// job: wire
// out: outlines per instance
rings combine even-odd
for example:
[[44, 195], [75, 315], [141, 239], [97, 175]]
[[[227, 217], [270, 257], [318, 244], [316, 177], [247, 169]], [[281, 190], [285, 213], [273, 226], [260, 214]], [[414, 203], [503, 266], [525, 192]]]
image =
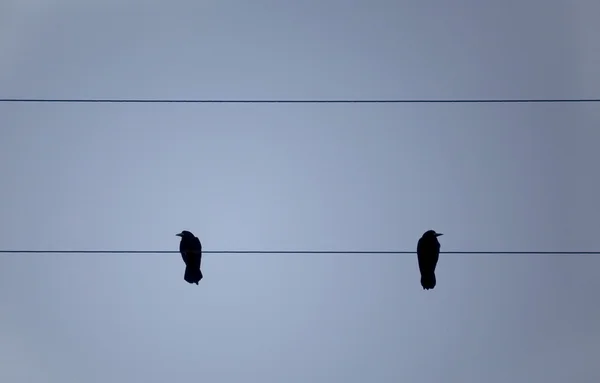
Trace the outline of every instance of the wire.
[[580, 99], [370, 99], [356, 100], [348, 99], [306, 99], [302, 100], [282, 99], [228, 99], [125, 99], [49, 99], [1, 98], [0, 102], [23, 103], [270, 103], [337, 103], [337, 104], [344, 103], [569, 103], [600, 102], [600, 98]]
[[[382, 254], [416, 254], [416, 251], [340, 251], [318, 250], [214, 250], [212, 251], [203, 251], [203, 254], [350, 254], [369, 254], [373, 255]], [[0, 253], [15, 253], [30, 254], [34, 253], [41, 254], [156, 254], [179, 253], [179, 251], [163, 250], [0, 250]], [[600, 255], [600, 251], [442, 251], [441, 254], [506, 254], [515, 254], [524, 255], [528, 254], [543, 255]]]

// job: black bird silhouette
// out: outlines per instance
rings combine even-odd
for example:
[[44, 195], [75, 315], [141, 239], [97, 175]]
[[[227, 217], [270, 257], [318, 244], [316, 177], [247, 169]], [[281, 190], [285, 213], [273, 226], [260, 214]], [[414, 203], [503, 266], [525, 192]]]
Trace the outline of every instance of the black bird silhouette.
[[437, 237], [443, 235], [442, 233], [437, 233], [433, 230], [427, 230], [418, 241], [417, 250], [418, 261], [421, 278], [421, 284], [423, 288], [427, 290], [432, 289], [436, 286], [436, 281], [435, 270], [439, 258], [440, 248], [440, 244]]
[[198, 285], [198, 283], [203, 277], [202, 273], [200, 269], [202, 253], [202, 246], [200, 240], [190, 232], [185, 230], [180, 233], [175, 235], [181, 237], [180, 245], [179, 247], [182, 258], [186, 265], [184, 276], [184, 280], [191, 284], [194, 283]]

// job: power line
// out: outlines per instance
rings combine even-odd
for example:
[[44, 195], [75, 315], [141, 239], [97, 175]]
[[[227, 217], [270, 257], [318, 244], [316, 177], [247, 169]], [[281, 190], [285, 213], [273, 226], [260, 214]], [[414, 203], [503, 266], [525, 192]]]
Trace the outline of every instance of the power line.
[[[215, 250], [211, 251], [203, 251], [203, 254], [345, 254], [349, 255], [354, 254], [370, 255], [393, 254], [416, 254], [416, 251], [342, 251], [320, 250]], [[0, 253], [43, 254], [173, 254], [180, 252], [176, 250], [0, 250]], [[529, 254], [534, 255], [600, 255], [600, 251], [442, 251], [441, 254], [460, 254], [465, 255], [470, 254], [507, 255], [514, 254], [525, 255]]]
[[373, 104], [390, 103], [587, 103], [591, 103], [600, 102], [600, 98], [578, 99], [361, 99], [299, 99], [295, 100], [291, 99], [48, 99], [40, 98], [36, 99], [32, 98], [1, 98], [0, 102], [5, 103], [111, 103], [251, 103], [272, 104], [276, 103], [295, 104], [320, 103], [318, 104], [365, 103]]

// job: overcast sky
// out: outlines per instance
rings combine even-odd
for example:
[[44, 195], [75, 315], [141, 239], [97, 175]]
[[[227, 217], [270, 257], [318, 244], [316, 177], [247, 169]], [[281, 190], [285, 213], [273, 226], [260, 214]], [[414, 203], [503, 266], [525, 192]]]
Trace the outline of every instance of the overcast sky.
[[[600, 104], [52, 104], [0, 103], [0, 249], [177, 250], [183, 228], [199, 235], [205, 250], [415, 250], [419, 236], [429, 228], [440, 232], [443, 251], [598, 251]], [[415, 255], [204, 255], [203, 278], [198, 287], [183, 281], [184, 266], [179, 254], [4, 254], [0, 256], [0, 382], [68, 382], [353, 383], [376, 382], [460, 383], [595, 383], [600, 381], [599, 257], [568, 255], [443, 255], [438, 263], [436, 289], [423, 292]], [[0, 5], [0, 97], [47, 98], [379, 99], [394, 98], [600, 98], [600, 5], [593, 1], [347, 1], [162, 1], [64, 1], [3, 0]]]

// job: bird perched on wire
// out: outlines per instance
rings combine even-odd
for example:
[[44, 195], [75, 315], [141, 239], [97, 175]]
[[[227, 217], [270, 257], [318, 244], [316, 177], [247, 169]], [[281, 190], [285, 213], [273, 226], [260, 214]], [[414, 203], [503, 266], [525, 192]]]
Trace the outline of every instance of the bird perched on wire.
[[432, 289], [436, 286], [436, 281], [435, 270], [439, 258], [440, 248], [440, 244], [437, 238], [444, 234], [440, 233], [437, 233], [433, 230], [427, 230], [419, 240], [417, 246], [417, 252], [419, 268], [421, 276], [421, 284], [423, 288], [427, 290]]
[[179, 247], [182, 258], [186, 265], [184, 276], [184, 280], [191, 284], [194, 283], [198, 285], [198, 282], [204, 277], [200, 269], [202, 253], [202, 246], [200, 240], [190, 232], [185, 230], [180, 233], [175, 235], [181, 237], [180, 245]]

